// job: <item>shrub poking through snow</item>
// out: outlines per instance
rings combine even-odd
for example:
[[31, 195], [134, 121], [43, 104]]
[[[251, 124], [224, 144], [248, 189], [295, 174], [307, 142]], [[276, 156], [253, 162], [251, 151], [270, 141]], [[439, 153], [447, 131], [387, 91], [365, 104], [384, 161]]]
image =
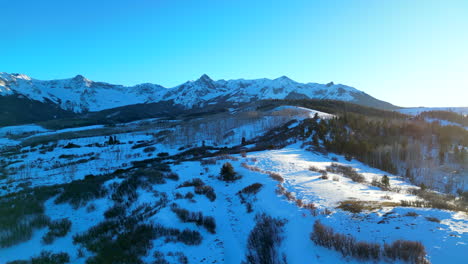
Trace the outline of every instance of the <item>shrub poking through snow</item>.
[[70, 231], [72, 223], [71, 221], [65, 218], [64, 219], [52, 221], [49, 224], [49, 231], [43, 236], [42, 241], [45, 244], [49, 244], [53, 243], [54, 239], [59, 237], [63, 237]]
[[384, 255], [388, 258], [392, 260], [400, 260], [405, 261], [410, 263], [421, 264], [425, 264], [429, 263], [425, 258], [426, 253], [425, 248], [420, 242], [414, 241], [397, 240], [390, 244], [384, 244]]
[[321, 173], [321, 177], [319, 178], [326, 180], [328, 179], [328, 175], [327, 171], [323, 170], [318, 171]]
[[143, 149], [143, 152], [148, 153], [154, 152], [156, 149], [155, 147], [151, 146], [149, 147], [147, 147]]
[[199, 226], [202, 226], [206, 228], [209, 232], [213, 234], [216, 233], [216, 225], [215, 220], [213, 217], [209, 216], [203, 216], [203, 212], [191, 212], [185, 209], [181, 208], [178, 207], [176, 203], [171, 205], [171, 210], [175, 213], [182, 222], [192, 222]]
[[441, 221], [441, 220], [435, 217], [425, 217], [426, 219], [427, 220], [431, 222], [440, 223]]
[[383, 190], [387, 191], [391, 190], [390, 185], [389, 177], [387, 175], [383, 175], [381, 179], [380, 180], [376, 177], [374, 177], [371, 183], [372, 186], [375, 186], [382, 189]]
[[365, 210], [370, 211], [382, 208], [383, 207], [394, 207], [399, 205], [399, 203], [397, 203], [390, 201], [380, 202], [374, 201], [370, 201], [348, 200], [344, 200], [346, 201], [341, 201], [339, 206], [337, 208], [354, 213], [360, 213]]
[[107, 194], [107, 190], [103, 186], [104, 182], [110, 179], [111, 176], [105, 175], [103, 176], [88, 176], [84, 179], [71, 182], [67, 184], [63, 185], [63, 192], [54, 200], [55, 204], [69, 203], [75, 208], [81, 207], [86, 205], [89, 201], [100, 198]]
[[63, 147], [63, 148], [68, 149], [75, 148], [79, 148], [82, 146], [69, 142], [68, 144]]
[[416, 195], [423, 200], [407, 201], [401, 201], [401, 206], [410, 207], [414, 207], [433, 208], [445, 210], [458, 211], [468, 212], [468, 203], [462, 199], [455, 199], [449, 195], [442, 194], [432, 191], [421, 188], [414, 188], [409, 190], [412, 192], [410, 193]]
[[263, 184], [259, 183], [255, 183], [245, 187], [245, 188], [239, 191], [239, 193], [246, 194], [257, 194], [263, 186]]
[[416, 213], [417, 212], [411, 211], [409, 212], [408, 212], [404, 215], [410, 217], [416, 217], [420, 215]]
[[310, 236], [312, 241], [318, 245], [338, 251], [345, 257], [350, 256], [364, 261], [389, 259], [393, 261], [399, 260], [416, 264], [423, 264], [428, 263], [425, 257], [426, 254], [424, 246], [419, 242], [412, 241], [398, 240], [390, 244], [385, 244], [382, 248], [381, 244], [361, 241], [357, 241], [354, 237], [336, 232], [330, 227], [328, 227], [320, 223], [320, 221], [316, 221], [313, 227], [313, 231]]
[[261, 183], [255, 183], [248, 186], [237, 192], [237, 194], [239, 197], [241, 201], [241, 203], [246, 205], [247, 211], [249, 213], [253, 211], [253, 206], [252, 204], [256, 199], [255, 195], [258, 193], [263, 186]]
[[202, 185], [204, 186], [196, 186], [195, 189], [195, 193], [197, 194], [204, 195], [212, 202], [216, 200], [216, 195], [213, 188], [212, 187], [207, 185]]
[[69, 255], [68, 254], [63, 252], [59, 253], [53, 253], [49, 251], [42, 251], [39, 256], [33, 257], [29, 260], [20, 260], [7, 262], [7, 264], [60, 264], [69, 263], [70, 259]]
[[126, 213], [126, 207], [120, 204], [116, 204], [110, 208], [106, 211], [105, 211], [104, 215], [106, 219], [117, 218], [121, 218], [125, 217]]
[[350, 166], [346, 166], [335, 163], [332, 163], [331, 166], [327, 166], [326, 171], [333, 173], [341, 174], [346, 177], [350, 178], [352, 180], [359, 183], [364, 183], [365, 179], [363, 175], [359, 174], [354, 168]]
[[133, 216], [124, 219], [116, 220], [106, 220], [91, 228], [82, 234], [78, 234], [73, 237], [73, 243], [82, 245], [89, 251], [95, 253], [85, 261], [90, 264], [107, 263], [145, 263], [141, 260], [141, 256], [147, 255], [152, 246], [152, 240], [162, 237], [166, 237], [165, 242], [180, 242], [189, 245], [198, 245], [202, 242], [202, 237], [198, 231], [186, 229], [181, 231], [174, 228], [167, 228], [160, 225], [145, 224], [141, 223], [143, 217]]
[[176, 188], [192, 187], [193, 185], [195, 193], [200, 195], [204, 195], [212, 202], [216, 200], [216, 194], [214, 190], [211, 186], [205, 185], [205, 183], [199, 178], [195, 178], [191, 180], [183, 182], [183, 183]]
[[193, 180], [183, 182], [182, 184], [177, 187], [177, 189], [180, 188], [195, 186], [195, 187], [200, 186], [202, 186], [206, 184], [199, 178], [197, 178], [191, 179]]
[[0, 248], [9, 247], [28, 240], [32, 237], [34, 229], [42, 228], [48, 226], [50, 218], [44, 214], [45, 209], [43, 203], [48, 199], [58, 193], [57, 187], [37, 187], [32, 189], [26, 190], [13, 194], [0, 197]]
[[284, 181], [284, 179], [280, 174], [272, 172], [266, 172], [272, 179], [281, 183], [285, 182]]
[[274, 218], [265, 214], [260, 214], [255, 217], [256, 224], [250, 233], [247, 242], [247, 251], [244, 263], [255, 264], [286, 264], [287, 262], [285, 255], [279, 253], [279, 248], [283, 239], [283, 227], [286, 221]]

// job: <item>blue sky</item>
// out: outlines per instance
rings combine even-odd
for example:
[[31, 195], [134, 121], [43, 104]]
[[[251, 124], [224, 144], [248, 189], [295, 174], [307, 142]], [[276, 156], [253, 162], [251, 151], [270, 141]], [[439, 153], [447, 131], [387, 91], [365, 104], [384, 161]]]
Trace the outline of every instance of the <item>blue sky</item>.
[[81, 74], [92, 80], [129, 85], [146, 82], [156, 83], [169, 87], [194, 79], [205, 73], [214, 79], [261, 78], [274, 78], [285, 75], [297, 81], [326, 83], [332, 81], [353, 86], [383, 100], [402, 106], [468, 106], [468, 1], [396, 0], [363, 1], [343, 0], [314, 1], [310, 0], [287, 1], [263, 0], [256, 1], [160, 0], [79, 0], [41, 0], [0, 0], [1, 13], [0, 48], [0, 71], [22, 73], [38, 79], [68, 78]]

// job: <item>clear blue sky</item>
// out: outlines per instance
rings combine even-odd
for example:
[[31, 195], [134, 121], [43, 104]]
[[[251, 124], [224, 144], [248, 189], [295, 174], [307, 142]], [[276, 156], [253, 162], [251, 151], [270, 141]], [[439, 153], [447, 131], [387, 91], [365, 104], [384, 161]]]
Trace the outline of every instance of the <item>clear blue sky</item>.
[[0, 71], [22, 73], [38, 79], [68, 78], [81, 74], [92, 80], [129, 85], [145, 82], [157, 83], [169, 87], [194, 79], [205, 73], [214, 79], [259, 78], [274, 78], [285, 75], [297, 81], [326, 83], [332, 81], [353, 86], [376, 97], [401, 106], [468, 106], [468, 1], [397, 0], [287, 1], [263, 0], [253, 1], [195, 0], [79, 0], [0, 0]]

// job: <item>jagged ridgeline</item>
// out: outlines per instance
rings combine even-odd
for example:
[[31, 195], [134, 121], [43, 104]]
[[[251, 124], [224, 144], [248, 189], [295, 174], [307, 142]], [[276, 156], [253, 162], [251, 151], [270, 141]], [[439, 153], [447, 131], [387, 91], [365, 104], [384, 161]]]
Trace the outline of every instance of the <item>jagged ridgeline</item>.
[[[283, 96], [266, 100], [258, 97], [244, 101], [217, 100], [190, 105], [184, 100], [218, 91], [222, 82], [203, 77], [170, 90], [165, 101], [151, 101], [96, 110], [91, 108], [99, 105], [98, 100], [77, 112], [76, 104], [59, 102], [58, 98], [42, 101], [14, 93], [0, 98], [17, 104], [18, 115], [7, 111], [4, 124], [22, 124], [0, 128], [0, 263], [246, 263], [333, 263], [364, 262], [440, 263], [450, 258], [453, 263], [464, 263], [468, 225], [464, 217], [468, 210], [468, 194], [466, 185], [468, 134], [465, 115], [445, 111], [402, 114], [400, 109], [387, 110], [344, 100], [314, 99], [306, 98], [295, 91], [285, 95], [280, 86], [270, 91]], [[9, 78], [8, 87], [17, 86], [47, 84], [71, 94], [86, 89], [97, 96], [104, 84], [90, 81], [83, 77], [53, 82], [40, 82], [16, 75], [15, 80]], [[290, 85], [292, 80], [281, 78], [262, 81]], [[114, 102], [110, 92], [121, 92], [130, 87], [118, 88], [109, 86], [109, 101]], [[186, 92], [187, 98], [178, 98], [177, 94]], [[20, 104], [28, 102], [30, 108], [23, 109]], [[248, 81], [224, 81], [242, 84]], [[333, 90], [333, 83], [324, 86]]]
[[[236, 80], [221, 80], [215, 81], [205, 75], [194, 81], [189, 81], [172, 88], [166, 88], [159, 85], [147, 83], [128, 87], [101, 82], [94, 82], [80, 75], [70, 79], [44, 81], [34, 79], [22, 74], [16, 74], [0, 73], [0, 96], [1, 102], [9, 102], [2, 105], [2, 113], [8, 113], [0, 118], [0, 125], [10, 125], [42, 121], [67, 117], [72, 117], [78, 114], [103, 111], [102, 115], [110, 115], [116, 119], [143, 118], [149, 115], [171, 115], [182, 110], [206, 108], [207, 106], [222, 105], [226, 107], [234, 107], [240, 104], [261, 100], [276, 99], [315, 99], [338, 100], [383, 109], [397, 109], [391, 104], [377, 99], [352, 87], [340, 84], [298, 83], [284, 76], [276, 79]], [[39, 113], [31, 116], [32, 111]]]

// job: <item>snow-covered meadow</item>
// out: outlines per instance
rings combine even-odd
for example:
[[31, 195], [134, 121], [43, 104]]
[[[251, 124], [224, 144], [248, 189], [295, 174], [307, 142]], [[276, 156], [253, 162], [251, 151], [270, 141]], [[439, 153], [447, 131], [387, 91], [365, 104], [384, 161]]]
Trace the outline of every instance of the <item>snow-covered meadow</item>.
[[[197, 230], [202, 236], [201, 243], [194, 245], [171, 241], [164, 237], [151, 240], [151, 249], [141, 259], [148, 264], [164, 259], [170, 263], [181, 263], [182, 254], [189, 263], [242, 263], [248, 253], [248, 238], [256, 223], [256, 215], [264, 213], [285, 222], [281, 235], [283, 239], [276, 250], [285, 256], [289, 263], [360, 263], [364, 262], [316, 245], [310, 238], [313, 225], [318, 221], [340, 233], [352, 236], [358, 240], [382, 244], [401, 239], [422, 242], [427, 252], [427, 259], [432, 263], [465, 263], [468, 246], [468, 219], [466, 213], [426, 208], [401, 207], [397, 205], [401, 200], [414, 201], [420, 199], [410, 192], [415, 187], [397, 175], [392, 175], [340, 155], [319, 153], [306, 150], [300, 141], [283, 148], [209, 157], [179, 156], [185, 151], [202, 146], [202, 140], [208, 147], [216, 143], [218, 148], [239, 145], [243, 137], [249, 140], [259, 133], [263, 133], [276, 124], [284, 124], [294, 116], [299, 120], [312, 117], [317, 113], [320, 118], [331, 118], [331, 115], [308, 109], [288, 107], [274, 109], [265, 115], [237, 123], [215, 121], [201, 128], [195, 121], [182, 128], [183, 123], [175, 122], [163, 128], [155, 126], [157, 120], [149, 120], [118, 126], [112, 130], [135, 125], [134, 130], [111, 134], [119, 141], [109, 144], [109, 136], [71, 137], [37, 145], [20, 146], [16, 153], [4, 156], [8, 176], [0, 180], [0, 195], [6, 195], [30, 188], [68, 183], [79, 180], [86, 180], [86, 176], [104, 177], [120, 170], [132, 169], [135, 162], [143, 162], [143, 169], [156, 169], [153, 161], [167, 163], [171, 171], [178, 175], [178, 179], [167, 179], [163, 182], [137, 187], [135, 200], [128, 206], [128, 212], [136, 212], [142, 207], [165, 201], [155, 213], [144, 218], [141, 223], [162, 225], [166, 228]], [[56, 202], [57, 194], [44, 201], [44, 214], [52, 220], [67, 218], [72, 222], [70, 230], [64, 237], [58, 237], [52, 244], [43, 244], [42, 239], [49, 227], [35, 228], [29, 240], [7, 247], [0, 248], [0, 264], [19, 259], [29, 259], [44, 250], [69, 253], [71, 263], [84, 263], [93, 253], [74, 241], [74, 237], [105, 221], [106, 212], [115, 205], [115, 192], [128, 178], [113, 175], [102, 184], [106, 194], [78, 206]], [[15, 128], [4, 128], [2, 138], [16, 134], [18, 142], [44, 136], [65, 135], [70, 132], [81, 132], [104, 129], [98, 126], [62, 131], [50, 131], [32, 125]], [[173, 202], [180, 208], [212, 217], [217, 225], [214, 233], [195, 223], [182, 221], [174, 212]], [[355, 182], [344, 174], [328, 171], [326, 180], [321, 175], [333, 164], [352, 167], [365, 178], [363, 182]], [[231, 163], [235, 171], [241, 178], [233, 182], [226, 182], [219, 179], [221, 168], [227, 162]], [[197, 191], [196, 186], [184, 186], [184, 182], [190, 182], [198, 178], [215, 191], [215, 200]], [[216, 126], [229, 127], [232, 133], [218, 141], [210, 141], [208, 129]], [[370, 204], [362, 212], [354, 213], [341, 209], [340, 205], [348, 200]], [[375, 180], [381, 182], [384, 175], [388, 176], [391, 189], [386, 190], [369, 184]], [[258, 183], [258, 192], [241, 194], [243, 189]], [[272, 174], [281, 176], [282, 181], [275, 180]], [[196, 134], [189, 135], [195, 128], [199, 129]]]

